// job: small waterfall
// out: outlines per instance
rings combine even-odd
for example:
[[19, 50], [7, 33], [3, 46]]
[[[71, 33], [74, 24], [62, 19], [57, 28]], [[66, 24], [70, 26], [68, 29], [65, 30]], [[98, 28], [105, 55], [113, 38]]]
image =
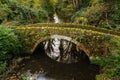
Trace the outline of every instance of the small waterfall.
[[54, 15], [54, 22], [56, 23], [60, 23], [61, 22], [56, 13]]

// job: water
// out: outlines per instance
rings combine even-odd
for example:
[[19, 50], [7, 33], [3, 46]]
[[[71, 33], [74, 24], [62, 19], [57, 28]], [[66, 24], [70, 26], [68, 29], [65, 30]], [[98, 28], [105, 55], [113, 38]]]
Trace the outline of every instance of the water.
[[56, 13], [55, 13], [53, 18], [54, 18], [55, 23], [60, 23], [61, 22]]
[[83, 52], [85, 51], [80, 50], [75, 44], [69, 41], [66, 41], [69, 39], [70, 40], [69, 36], [67, 40], [60, 39], [60, 37], [61, 37], [63, 36], [59, 36], [59, 38], [50, 39], [49, 40], [42, 42], [44, 43], [40, 45], [45, 45], [43, 47], [46, 54], [52, 59], [56, 61], [64, 63], [69, 63], [67, 64], [72, 63], [83, 61], [80, 59], [84, 59], [84, 56], [86, 60], [88, 60], [87, 62], [89, 62], [89, 59], [85, 53]]
[[[22, 62], [20, 63], [18, 68], [15, 69], [15, 73], [14, 71], [13, 74], [11, 74], [7, 80], [22, 80], [21, 76], [27, 78], [27, 80], [95, 80], [95, 77], [98, 73], [99, 75], [99, 66], [91, 64], [90, 63], [88, 56], [74, 44], [72, 42], [62, 39], [56, 38], [52, 38], [50, 39], [45, 41], [39, 44], [34, 53], [32, 54], [30, 59], [26, 59]], [[15, 76], [15, 78], [12, 77]]]

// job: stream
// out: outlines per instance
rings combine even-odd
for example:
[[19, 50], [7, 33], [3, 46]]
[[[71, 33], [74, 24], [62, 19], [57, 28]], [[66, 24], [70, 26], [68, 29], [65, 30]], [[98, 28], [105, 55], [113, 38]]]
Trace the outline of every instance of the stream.
[[85, 52], [81, 50], [73, 43], [69, 41], [63, 39], [53, 38], [55, 39], [50, 39], [42, 42], [39, 44], [34, 52], [30, 57], [29, 59], [24, 59], [19, 65], [19, 67], [15, 68], [13, 73], [9, 74], [9, 77], [6, 77], [8, 78], [4, 80], [95, 80], [96, 75], [99, 74], [99, 66], [95, 65], [90, 63], [89, 57], [85, 54]]

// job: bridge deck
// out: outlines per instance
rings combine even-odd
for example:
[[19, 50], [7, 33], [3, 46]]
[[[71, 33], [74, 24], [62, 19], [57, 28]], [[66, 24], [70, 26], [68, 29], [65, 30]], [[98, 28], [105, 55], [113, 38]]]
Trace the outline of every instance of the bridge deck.
[[[53, 27], [53, 28], [57, 27], [66, 28], [75, 28], [73, 29], [77, 28], [89, 30], [99, 32], [113, 35], [120, 36], [120, 32], [114, 30], [110, 30], [103, 28], [93, 26], [89, 25], [85, 25], [87, 26], [78, 24], [68, 23], [62, 23], [58, 24], [52, 23], [37, 23], [39, 24], [35, 24], [25, 25], [24, 28], [27, 27], [43, 27], [41, 28], [45, 27], [49, 27], [47, 28]], [[21, 27], [22, 27], [22, 26], [21, 25]]]

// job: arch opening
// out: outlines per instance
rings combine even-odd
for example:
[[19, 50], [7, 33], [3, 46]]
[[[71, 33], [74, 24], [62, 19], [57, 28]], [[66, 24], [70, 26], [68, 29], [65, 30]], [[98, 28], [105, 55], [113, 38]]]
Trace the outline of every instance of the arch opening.
[[90, 63], [90, 61], [88, 55], [83, 51], [85, 50], [81, 50], [77, 44], [76, 46], [75, 42], [74, 44], [72, 38], [64, 36], [58, 35], [54, 35], [52, 36], [48, 39], [44, 40], [45, 41], [40, 42], [36, 48], [37, 53], [35, 52], [34, 53], [38, 55], [39, 53], [40, 55], [44, 54], [46, 55], [53, 60], [57, 61], [58, 62], [70, 64], [71, 63], [83, 62]]

